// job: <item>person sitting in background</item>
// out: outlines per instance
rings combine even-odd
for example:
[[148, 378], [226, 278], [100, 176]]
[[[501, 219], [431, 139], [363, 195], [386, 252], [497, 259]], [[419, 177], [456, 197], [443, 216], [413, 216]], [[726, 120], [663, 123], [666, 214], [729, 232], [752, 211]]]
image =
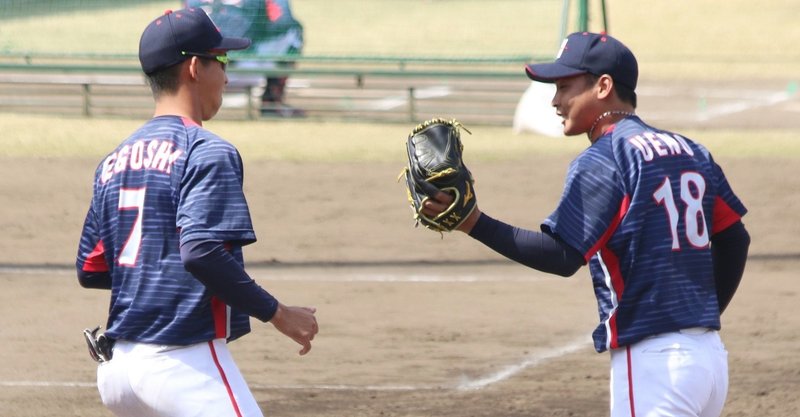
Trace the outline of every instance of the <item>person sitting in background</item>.
[[[247, 37], [253, 41], [252, 47], [247, 51], [239, 53], [238, 59], [232, 60], [232, 68], [271, 70], [277, 68], [291, 68], [295, 65], [294, 61], [268, 61], [260, 59], [246, 59], [250, 57], [260, 57], [300, 55], [304, 44], [304, 30], [302, 24], [294, 17], [289, 0], [188, 0], [185, 7], [200, 7], [208, 14], [224, 35], [229, 36]], [[305, 117], [305, 111], [288, 105], [285, 100], [288, 75], [268, 74], [264, 76], [265, 85], [261, 100], [261, 115], [267, 117]]]

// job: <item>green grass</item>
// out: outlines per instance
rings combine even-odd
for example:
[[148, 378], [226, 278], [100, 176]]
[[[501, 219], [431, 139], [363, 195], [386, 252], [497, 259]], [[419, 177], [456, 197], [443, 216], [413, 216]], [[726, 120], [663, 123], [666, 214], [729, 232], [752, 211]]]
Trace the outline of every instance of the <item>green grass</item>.
[[[341, 122], [328, 122], [274, 123], [259, 121], [210, 121], [205, 126], [234, 143], [247, 161], [271, 160], [326, 162], [354, 162], [375, 161], [405, 163], [405, 139], [412, 127], [394, 124], [360, 124]], [[23, 158], [86, 158], [99, 160], [143, 122], [132, 120], [88, 119], [45, 116], [30, 116], [0, 113], [0, 124], [4, 133], [0, 138], [0, 157]], [[529, 134], [515, 135], [505, 127], [467, 126], [473, 134], [464, 134], [465, 158], [469, 161], [523, 160], [529, 155], [576, 155], [589, 145], [585, 136], [558, 139]], [[793, 130], [766, 130], [760, 131], [722, 130], [704, 131], [679, 132], [704, 144], [718, 157], [761, 157], [791, 159], [800, 159], [800, 144]]]
[[139, 36], [146, 25], [167, 8], [175, 8], [176, 2], [159, 2], [161, 3], [127, 4], [109, 9], [104, 8], [91, 11], [83, 10], [9, 19], [0, 21], [0, 49], [9, 51], [61, 53], [65, 52], [72, 53], [84, 52], [101, 53], [137, 53]]
[[[475, 57], [521, 55], [555, 55], [560, 39], [562, 0], [423, 0], [413, 1], [389, 0], [303, 0], [293, 2], [294, 13], [304, 23], [306, 38], [305, 53], [309, 55], [357, 55]], [[800, 34], [797, 18], [800, 14], [800, 3], [796, 0], [774, 0], [758, 2], [751, 0], [645, 0], [607, 0], [610, 32], [628, 44], [639, 57], [642, 77], [723, 79], [760, 78], [798, 79], [800, 72], [800, 49], [796, 44]], [[168, 8], [179, 8], [178, 0], [132, 5], [128, 2], [113, 8], [2, 20], [0, 27], [0, 51], [136, 53], [140, 33], [148, 22]], [[600, 30], [599, 10], [595, 5], [590, 30]], [[572, 18], [568, 30], [576, 28]], [[577, 2], [571, 1], [574, 16]]]

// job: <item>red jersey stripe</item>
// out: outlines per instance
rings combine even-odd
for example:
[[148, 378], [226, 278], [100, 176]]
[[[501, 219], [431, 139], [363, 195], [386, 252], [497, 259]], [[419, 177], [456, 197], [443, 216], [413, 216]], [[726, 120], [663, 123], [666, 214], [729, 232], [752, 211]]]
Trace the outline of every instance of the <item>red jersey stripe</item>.
[[228, 308], [224, 302], [216, 297], [211, 297], [211, 305], [216, 338], [221, 338], [226, 339], [229, 337], [228, 332], [228, 316], [227, 312]]
[[619, 347], [618, 336], [618, 331], [616, 323], [617, 313], [617, 308], [621, 300], [624, 291], [625, 285], [619, 263], [619, 259], [616, 254], [607, 248], [601, 249], [601, 256], [610, 277], [611, 285], [610, 290], [615, 294], [616, 303], [608, 319], [609, 337], [608, 343], [611, 350]]
[[605, 245], [613, 234], [627, 213], [630, 205], [630, 196], [625, 195], [620, 205], [620, 208], [606, 231], [590, 250], [584, 255], [587, 262], [589, 261], [591, 257]]

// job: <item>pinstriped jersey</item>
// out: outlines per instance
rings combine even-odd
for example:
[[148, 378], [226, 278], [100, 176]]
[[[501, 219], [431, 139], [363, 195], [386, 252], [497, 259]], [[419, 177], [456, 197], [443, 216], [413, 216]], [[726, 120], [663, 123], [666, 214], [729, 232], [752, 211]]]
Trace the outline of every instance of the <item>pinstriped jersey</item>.
[[106, 333], [111, 338], [153, 344], [186, 345], [223, 337], [231, 340], [249, 332], [249, 318], [245, 313], [233, 310], [209, 293], [205, 286], [184, 269], [179, 250], [181, 243], [199, 239], [222, 241], [237, 261], [243, 264], [241, 247], [256, 240], [243, 190], [243, 168], [240, 156], [234, 146], [188, 119], [175, 116], [155, 117], [137, 130], [102, 161], [96, 170], [91, 203], [84, 224], [77, 257], [77, 268], [87, 272], [108, 272], [112, 278], [111, 298]]
[[557, 235], [583, 254], [589, 264], [601, 322], [593, 333], [594, 346], [598, 352], [631, 344], [651, 335], [694, 327], [720, 328], [720, 316], [714, 281], [710, 237], [738, 221], [746, 212], [746, 208], [733, 192], [723, 172], [703, 146], [675, 133], [655, 129], [634, 115], [624, 119], [604, 132], [600, 138], [571, 163], [561, 199], [556, 209], [541, 225], [544, 232]]

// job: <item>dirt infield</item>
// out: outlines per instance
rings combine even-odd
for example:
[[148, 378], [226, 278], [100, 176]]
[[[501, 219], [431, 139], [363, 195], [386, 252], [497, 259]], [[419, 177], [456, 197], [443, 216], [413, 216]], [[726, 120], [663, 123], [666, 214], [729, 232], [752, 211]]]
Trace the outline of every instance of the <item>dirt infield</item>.
[[[586, 268], [570, 279], [553, 278], [509, 263], [462, 235], [439, 235], [412, 227], [402, 187], [394, 182], [400, 166], [393, 163], [343, 164], [246, 161], [246, 189], [260, 241], [246, 250], [252, 276], [286, 303], [318, 306], [321, 331], [309, 356], [298, 357], [298, 348], [267, 325], [254, 323], [255, 332], [230, 346], [267, 416], [607, 416], [608, 356], [594, 353], [588, 337], [596, 322], [596, 308]], [[0, 217], [1, 286], [0, 345], [0, 416], [107, 416], [94, 387], [94, 365], [87, 356], [80, 330], [104, 322], [108, 293], [80, 288], [71, 269], [80, 228], [88, 201], [94, 160], [3, 159], [0, 191], [6, 198]], [[745, 221], [753, 237], [752, 258], [740, 290], [723, 319], [723, 337], [729, 349], [731, 384], [725, 416], [800, 416], [800, 330], [797, 238], [800, 226], [795, 220], [800, 200], [792, 190], [800, 189], [794, 160], [767, 160], [744, 158], [720, 160], [736, 190], [751, 210]], [[569, 157], [533, 157], [525, 167], [489, 161], [470, 166], [478, 179], [476, 190], [483, 210], [495, 216], [533, 229], [556, 203]]]

